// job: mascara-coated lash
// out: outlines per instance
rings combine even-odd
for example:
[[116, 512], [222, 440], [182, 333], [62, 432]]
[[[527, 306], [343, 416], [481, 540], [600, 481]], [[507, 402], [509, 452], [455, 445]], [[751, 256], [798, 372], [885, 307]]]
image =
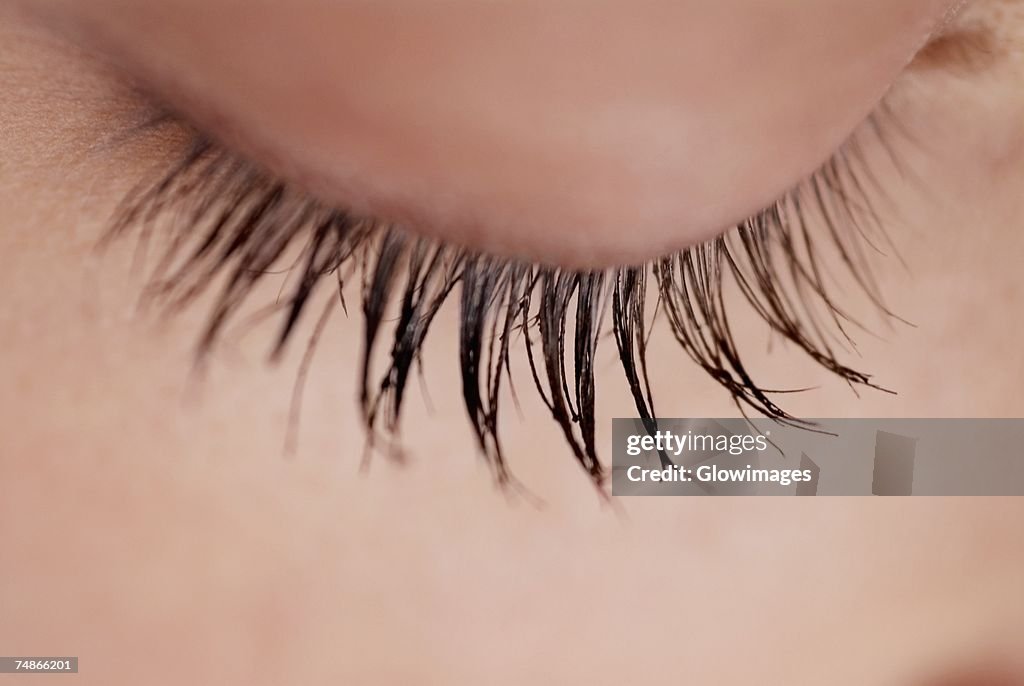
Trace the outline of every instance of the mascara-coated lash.
[[[528, 361], [535, 388], [562, 431], [572, 455], [597, 484], [606, 475], [596, 445], [595, 357], [609, 329], [639, 417], [653, 430], [656, 413], [647, 361], [650, 326], [659, 314], [685, 354], [731, 394], [742, 414], [751, 411], [788, 423], [806, 425], [779, 406], [745, 366], [727, 314], [725, 292], [729, 281], [770, 328], [848, 384], [877, 388], [870, 376], [840, 362], [838, 350], [853, 342], [846, 330], [854, 320], [840, 307], [827, 286], [830, 273], [818, 244], [823, 242], [876, 305], [886, 313], [868, 266], [869, 234], [883, 235], [867, 186], [874, 182], [855, 137], [812, 177], [777, 202], [717, 239], [644, 264], [597, 271], [578, 271], [495, 257], [425, 239], [402, 227], [327, 206], [196, 132], [190, 144], [173, 166], [139, 184], [118, 210], [110, 237], [134, 230], [146, 242], [155, 230], [169, 231], [146, 294], [174, 311], [216, 288], [212, 309], [197, 346], [200, 359], [214, 347], [225, 326], [266, 276], [288, 269], [291, 287], [272, 308], [282, 318], [272, 353], [281, 354], [320, 288], [337, 289], [319, 316], [300, 373], [300, 387], [315, 343], [339, 303], [346, 308], [344, 284], [358, 280], [363, 318], [359, 406], [370, 438], [399, 431], [406, 389], [438, 311], [453, 298], [459, 306], [459, 360], [463, 401], [478, 447], [502, 484], [512, 478], [500, 438], [501, 396], [511, 373], [511, 356], [521, 349]], [[884, 137], [877, 118], [866, 129]], [[397, 320], [386, 324], [389, 308], [397, 308]], [[382, 371], [375, 368], [377, 353], [386, 356]], [[160, 117], [150, 127], [166, 126], [168, 119]]]

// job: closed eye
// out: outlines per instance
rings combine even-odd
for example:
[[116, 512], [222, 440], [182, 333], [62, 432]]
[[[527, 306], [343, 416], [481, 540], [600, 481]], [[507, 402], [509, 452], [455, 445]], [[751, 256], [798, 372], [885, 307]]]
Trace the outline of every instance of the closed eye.
[[[150, 294], [177, 308], [214, 289], [216, 299], [198, 350], [208, 352], [260, 283], [285, 268], [289, 273], [275, 309], [283, 317], [273, 352], [280, 355], [311, 308], [317, 321], [307, 354], [346, 295], [362, 306], [363, 324], [361, 411], [371, 435], [398, 431], [407, 388], [438, 310], [448, 301], [458, 305], [462, 393], [472, 430], [501, 481], [510, 478], [498, 431], [513, 355], [526, 356], [535, 386], [581, 467], [598, 483], [605, 475], [596, 444], [597, 393], [594, 372], [598, 348], [612, 341], [640, 417], [653, 422], [655, 408], [647, 364], [650, 319], [658, 313], [684, 354], [726, 389], [740, 408], [796, 424], [770, 391], [761, 387], [746, 366], [725, 305], [733, 288], [772, 330], [849, 384], [877, 387], [869, 376], [843, 363], [857, 321], [833, 296], [837, 283], [857, 284], [885, 311], [871, 279], [868, 256], [885, 241], [874, 205], [879, 195], [863, 146], [886, 149], [890, 126], [879, 98], [933, 25], [936, 3], [909, 3], [898, 12], [894, 35], [875, 35], [858, 72], [874, 75], [862, 82], [844, 71], [832, 79], [812, 68], [798, 87], [784, 69], [807, 64], [806, 26], [789, 35], [780, 9], [755, 11], [748, 38], [775, 28], [780, 50], [758, 44], [763, 59], [727, 48], [717, 55], [698, 31], [656, 48], [609, 44], [613, 62], [626, 54], [658, 62], [715, 53], [717, 65], [754, 70], [750, 85], [727, 84], [704, 62], [681, 74], [683, 101], [666, 102], [668, 91], [642, 70], [552, 62], [557, 78], [511, 76], [521, 64], [542, 66], [525, 53], [456, 66], [429, 44], [412, 53], [429, 68], [429, 84], [418, 83], [413, 59], [385, 55], [383, 67], [369, 58], [375, 8], [348, 17], [348, 34], [334, 42], [356, 52], [329, 62], [341, 71], [320, 74], [312, 60], [325, 54], [310, 14], [297, 27], [248, 16], [240, 44], [218, 33], [221, 58], [206, 74], [191, 64], [225, 15], [188, 6], [206, 21], [195, 24], [175, 15], [144, 50], [125, 39], [133, 11], [103, 25], [85, 11], [81, 25], [127, 62], [157, 99], [174, 107], [140, 135], [165, 126], [183, 127], [188, 140], [179, 159], [128, 197], [111, 233], [166, 231], [165, 251], [152, 277]], [[810, 41], [811, 47], [847, 64], [857, 32], [878, 27], [881, 9], [871, 3], [850, 8], [845, 22], [809, 11], [830, 30]], [[505, 27], [534, 37], [568, 26], [558, 14], [549, 20]], [[389, 29], [417, 44], [424, 29], [388, 13]], [[678, 18], [666, 3], [651, 2], [635, 12], [645, 18]], [[475, 30], [496, 30], [497, 17], [465, 9]], [[357, 78], [342, 67], [361, 54], [374, 77]], [[455, 32], [440, 16], [416, 13], [433, 30]], [[304, 26], [308, 40], [287, 51], [280, 35], [295, 37]], [[702, 19], [707, 27], [729, 20], [721, 6]], [[411, 101], [388, 78], [390, 68], [403, 77]], [[515, 95], [535, 98], [525, 111]], [[174, 47], [187, 36], [191, 50]], [[613, 79], [600, 89], [597, 76]], [[510, 78], [493, 79], [502, 67]]]

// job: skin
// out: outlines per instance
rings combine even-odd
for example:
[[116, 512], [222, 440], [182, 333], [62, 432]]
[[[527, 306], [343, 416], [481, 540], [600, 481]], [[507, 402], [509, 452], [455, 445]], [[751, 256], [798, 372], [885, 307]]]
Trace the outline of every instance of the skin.
[[709, 238], [771, 203], [827, 160], [868, 114], [917, 49], [941, 24], [950, 0], [831, 0], [765, 3], [759, 0], [603, 2], [530, 0], [425, 2], [404, 0], [335, 3], [178, 0], [174, 2], [64, 1], [37, 3], [89, 43], [102, 45], [207, 129], [230, 140], [270, 166], [314, 188], [324, 198], [408, 224], [420, 231], [492, 252], [581, 268], [641, 261]]
[[[523, 420], [509, 411], [505, 436], [514, 471], [546, 504], [498, 492], [475, 454], [458, 399], [454, 312], [443, 312], [427, 350], [432, 413], [414, 397], [404, 424], [407, 464], [377, 459], [360, 472], [362, 436], [353, 403], [360, 332], [355, 321], [328, 327], [305, 397], [300, 449], [292, 460], [281, 456], [299, 350], [272, 370], [263, 366], [274, 325], [240, 329], [219, 349], [202, 383], [187, 375], [203, 307], [166, 321], [135, 307], [144, 281], [131, 240], [97, 255], [94, 248], [118, 202], [147, 169], [174, 156], [176, 136], [123, 140], [123, 133], [148, 112], [145, 102], [92, 49], [84, 4], [72, 23], [52, 20], [57, 4], [0, 5], [0, 93], [0, 178], [0, 481], [5, 487], [0, 503], [0, 646], [7, 655], [78, 654], [84, 684], [279, 683], [470, 684], [982, 684], [1020, 683], [1024, 606], [1020, 585], [1024, 504], [1014, 499], [633, 499], [612, 509], [601, 501], [574, 464], [539, 401], [522, 391]], [[765, 333], [754, 317], [737, 309], [734, 324], [764, 385], [817, 388], [785, 399], [787, 409], [802, 416], [1024, 416], [1021, 304], [1024, 300], [1022, 212], [1024, 68], [1013, 55], [1024, 43], [1024, 16], [1017, 3], [979, 2], [949, 26], [946, 50], [933, 48], [899, 78], [892, 94], [902, 122], [923, 145], [900, 144], [901, 159], [920, 184], [898, 177], [877, 148], [867, 151], [888, 194], [885, 220], [909, 269], [882, 259], [876, 273], [891, 307], [917, 327], [874, 325], [882, 337], [859, 336], [861, 364], [900, 395], [865, 393], [861, 398], [785, 346], [766, 352]], [[652, 365], [660, 411], [677, 416], [733, 416], [730, 400], [661, 335], [653, 338]], [[601, 446], [610, 441], [608, 417], [633, 414], [610, 350], [598, 384], [602, 397]], [[215, 77], [192, 72], [208, 43], [174, 65], [176, 89]], [[982, 28], [991, 50], [964, 61], [956, 35]], [[112, 15], [111, 32], [174, 2]], [[219, 107], [242, 123], [267, 107], [232, 108], [230, 87]], [[580, 206], [604, 201], [599, 185], [580, 181]], [[146, 35], [155, 52], [175, 44], [159, 24]], [[528, 183], [490, 161], [481, 174]], [[762, 154], [744, 145], [722, 151], [724, 158]], [[574, 171], [578, 151], [551, 152]], [[925, 5], [886, 3], [896, 17]], [[128, 41], [114, 53], [142, 74], [148, 67], [127, 60]], [[525, 228], [520, 253], [540, 249]], [[64, 675], [32, 677], [32, 683], [67, 683]], [[783, 5], [816, 15], [811, 1]], [[584, 240], [565, 230], [559, 246]], [[269, 284], [261, 303], [274, 299], [277, 284]]]

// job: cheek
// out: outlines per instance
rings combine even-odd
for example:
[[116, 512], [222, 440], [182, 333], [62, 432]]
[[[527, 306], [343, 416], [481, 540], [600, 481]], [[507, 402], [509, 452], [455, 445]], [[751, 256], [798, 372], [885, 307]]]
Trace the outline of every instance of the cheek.
[[[888, 0], [779, 3], [739, 0], [717, 3], [637, 2], [450, 2], [442, 5], [397, 1], [323, 6], [319, 3], [271, 7], [246, 15], [243, 27], [235, 10], [190, 0], [179, 0], [111, 13], [99, 4], [78, 10], [102, 39], [192, 103], [195, 118], [277, 171], [296, 178], [332, 200], [409, 224], [431, 235], [499, 253], [579, 266], [638, 261], [706, 239], [767, 205], [825, 161], [867, 115], [940, 18], [948, 3], [938, 0]], [[140, 42], [140, 25], [155, 29]]]

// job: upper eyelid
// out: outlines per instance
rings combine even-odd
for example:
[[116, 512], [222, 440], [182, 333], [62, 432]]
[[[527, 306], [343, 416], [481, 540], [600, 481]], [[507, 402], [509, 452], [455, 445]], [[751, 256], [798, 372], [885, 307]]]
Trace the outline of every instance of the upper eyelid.
[[[559, 166], [540, 186], [559, 190], [541, 192], [542, 202], [537, 202], [537, 184], [461, 183], [479, 176], [478, 170], [502, 166], [499, 152], [448, 174], [448, 165], [431, 165], [431, 161], [392, 165], [365, 151], [381, 147], [373, 140], [362, 153], [353, 150], [350, 138], [365, 139], [362, 129], [335, 136], [334, 130], [350, 130], [333, 119], [334, 108], [286, 107], [286, 111], [303, 112], [323, 126], [285, 126], [278, 117], [263, 114], [277, 110], [252, 103], [246, 93], [267, 91], [247, 79], [235, 89], [199, 69], [189, 69], [190, 60], [173, 58], [189, 21], [184, 17], [174, 23], [174, 37], [161, 49], [148, 50], [125, 34], [117, 38], [116, 21], [107, 26], [96, 17], [98, 44], [124, 62], [134, 75], [217, 139], [323, 200], [402, 223], [426, 235], [468, 243], [487, 251], [581, 267], [601, 266], [617, 262], [635, 262], [705, 239], [771, 202], [822, 161], [866, 113], [879, 91], [874, 87], [821, 135], [800, 132], [799, 140], [813, 140], [814, 151], [804, 156], [767, 144], [760, 154], [751, 151], [759, 145], [739, 140], [721, 155], [712, 152], [711, 159], [735, 160], [748, 157], [752, 163], [737, 162], [727, 176], [704, 187], [702, 177], [711, 176], [699, 156], [665, 155], [651, 147], [652, 141], [666, 150], [701, 135], [677, 135], [667, 126], [662, 137], [646, 141], [635, 158], [621, 149], [633, 145], [635, 131], [621, 138], [607, 165], [583, 164], [568, 170]], [[635, 240], [624, 240], [621, 227], [638, 212], [646, 212]], [[313, 101], [347, 102], [348, 92], [341, 88], [342, 95], [332, 99], [333, 89], [311, 94]], [[245, 75], [256, 71], [243, 53], [228, 72]], [[309, 91], [286, 86], [268, 96], [267, 102], [281, 101], [285, 94]], [[576, 169], [601, 168], [597, 175], [575, 185]], [[657, 129], [645, 116], [660, 112], [655, 108], [636, 118], [645, 130]], [[559, 156], [544, 157], [531, 150], [528, 160], [542, 165]], [[272, 69], [266, 83], [290, 81]], [[547, 177], [520, 170], [502, 177]], [[733, 141], [731, 132], [718, 131], [715, 140]], [[752, 186], [749, 194], [729, 191], [746, 183]], [[828, 109], [828, 101], [811, 105], [811, 112]], [[444, 132], [443, 120], [423, 128]], [[444, 137], [430, 135], [424, 145], [433, 146]], [[518, 212], [542, 206], [526, 220]], [[623, 192], [623, 182], [635, 177], [636, 183]], [[670, 120], [678, 108], [670, 107], [663, 112]], [[633, 166], [649, 171], [618, 173]], [[325, 87], [315, 74], [307, 81]], [[228, 55], [232, 44], [225, 41], [221, 49]], [[295, 138], [295, 129], [311, 132]], [[411, 157], [430, 158], [420, 150]], [[758, 95], [764, 90], [755, 84], [751, 89]], [[294, 47], [281, 41], [281, 51]], [[589, 142], [578, 149], [594, 149]], [[574, 139], [574, 132], [559, 139]], [[794, 130], [787, 121], [782, 129]], [[740, 107], [742, 111], [765, 109]]]
[[[197, 136], [221, 146], [237, 160], [265, 174], [276, 177], [293, 189], [305, 192], [325, 206], [334, 204], [322, 198], [338, 194], [338, 185], [335, 179], [328, 179], [274, 146], [236, 125], [231, 114], [202, 99], [190, 95], [188, 90], [178, 85], [171, 74], [154, 75], [135, 71], [126, 74], [145, 103], [147, 118], [124, 134], [124, 138], [138, 137], [168, 125], [181, 127], [187, 136]], [[800, 181], [780, 196], [780, 201], [823, 180], [832, 192], [839, 192], [831, 180], [821, 175], [832, 167], [832, 172], [849, 176], [852, 186], [842, 202], [858, 205], [858, 211], [867, 211], [868, 220], [877, 223], [869, 192], [879, 194], [886, 192], [868, 169], [861, 142], [866, 138], [872, 139], [872, 147], [881, 150], [889, 162], [900, 164], [885, 128], [901, 134], [905, 131], [899, 125], [889, 126], [889, 121], [898, 118], [888, 107], [888, 92], [868, 117], [814, 174]], [[381, 207], [340, 203], [345, 209], [367, 217], [387, 217], [386, 221], [435, 237], [444, 232], [431, 227], [431, 220], [411, 206], [393, 206]], [[854, 174], [851, 164], [859, 165], [864, 173], [863, 179]], [[847, 169], [840, 171], [836, 169], [836, 163]]]

